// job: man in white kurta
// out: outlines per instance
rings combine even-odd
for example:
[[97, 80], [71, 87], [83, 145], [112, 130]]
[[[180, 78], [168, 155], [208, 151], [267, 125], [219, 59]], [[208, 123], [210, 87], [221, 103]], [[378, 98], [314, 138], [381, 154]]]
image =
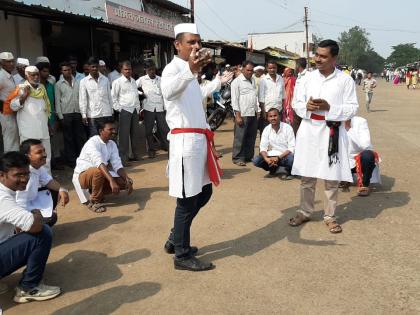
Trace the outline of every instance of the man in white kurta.
[[174, 265], [175, 269], [195, 271], [202, 271], [214, 268], [211, 263], [203, 262], [194, 257], [198, 248], [190, 246], [190, 228], [193, 220], [197, 213], [209, 200], [212, 194], [212, 188], [207, 169], [207, 140], [204, 134], [193, 132], [174, 133], [175, 129], [195, 128], [199, 130], [208, 130], [205, 114], [202, 105], [202, 96], [197, 77], [199, 70], [210, 61], [208, 56], [199, 55], [198, 51], [201, 47], [201, 39], [194, 24], [185, 23], [175, 26], [175, 44], [178, 54], [165, 68], [162, 75], [161, 86], [167, 112], [166, 118], [170, 131], [168, 138], [170, 143], [168, 170], [169, 182], [169, 195], [177, 198], [177, 205], [175, 211], [174, 227], [165, 246], [165, 252], [170, 253], [175, 253]]
[[[296, 113], [303, 119], [297, 134], [294, 163], [292, 174], [302, 176], [300, 208], [294, 218], [290, 219], [289, 224], [293, 226], [297, 226], [309, 220], [314, 208], [315, 190], [317, 179], [324, 179], [325, 186], [324, 221], [327, 225], [331, 233], [338, 233], [342, 231], [341, 226], [336, 222], [335, 213], [337, 202], [338, 186], [340, 181], [351, 181], [352, 177], [350, 169], [348, 154], [348, 144], [346, 132], [343, 122], [351, 118], [356, 114], [358, 107], [355, 85], [351, 77], [334, 68], [339, 50], [337, 42], [330, 40], [325, 40], [320, 43], [315, 56], [317, 70], [307, 74], [307, 77], [300, 88], [294, 106]], [[327, 121], [337, 123], [334, 132], [338, 132], [338, 138], [336, 142], [338, 146], [338, 153], [328, 149], [332, 139], [330, 139], [331, 128], [327, 126]]]
[[47, 153], [47, 158], [46, 167], [50, 172], [51, 151], [50, 136], [48, 126], [48, 121], [51, 109], [45, 87], [40, 83], [39, 76], [39, 71], [35, 66], [30, 66], [25, 68], [26, 79], [28, 80], [18, 86], [19, 91], [18, 96], [13, 99], [10, 106], [13, 111], [17, 112], [17, 122], [20, 140], [21, 143], [28, 139], [37, 139], [41, 141]]
[[379, 157], [373, 150], [367, 119], [355, 115], [352, 119], [345, 122], [345, 126], [347, 133], [349, 146], [348, 150], [350, 161], [351, 172], [356, 174], [359, 196], [367, 196], [371, 193], [369, 187], [370, 183], [381, 183], [378, 164], [379, 160]]

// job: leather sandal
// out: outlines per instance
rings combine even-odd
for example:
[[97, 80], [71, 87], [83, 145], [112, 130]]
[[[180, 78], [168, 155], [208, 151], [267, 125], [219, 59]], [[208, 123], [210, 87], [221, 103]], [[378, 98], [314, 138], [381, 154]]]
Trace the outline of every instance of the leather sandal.
[[333, 220], [324, 221], [327, 226], [328, 230], [329, 228], [330, 233], [337, 234], [335, 233], [340, 233], [342, 232], [342, 228], [341, 227], [334, 218]]
[[306, 222], [310, 221], [310, 218], [306, 216], [299, 212], [298, 212], [295, 217], [289, 219], [289, 220], [288, 224], [291, 226], [296, 227]]
[[370, 191], [369, 187], [360, 187], [358, 191], [358, 196], [365, 197], [369, 196], [370, 192]]

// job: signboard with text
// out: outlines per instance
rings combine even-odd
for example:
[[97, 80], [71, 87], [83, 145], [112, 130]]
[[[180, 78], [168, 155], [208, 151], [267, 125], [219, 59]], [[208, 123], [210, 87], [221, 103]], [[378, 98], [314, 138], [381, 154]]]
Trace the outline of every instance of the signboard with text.
[[173, 32], [174, 24], [170, 21], [153, 15], [111, 2], [112, 1], [106, 1], [106, 6], [107, 22], [113, 24], [133, 29], [166, 37], [174, 38], [174, 30]]

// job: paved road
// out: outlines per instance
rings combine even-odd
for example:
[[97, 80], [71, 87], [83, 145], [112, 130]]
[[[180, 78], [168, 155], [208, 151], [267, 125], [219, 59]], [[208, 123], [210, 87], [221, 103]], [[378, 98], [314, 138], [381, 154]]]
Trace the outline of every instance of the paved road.
[[[338, 236], [330, 234], [323, 223], [320, 210], [315, 219], [302, 227], [292, 228], [287, 225], [287, 220], [295, 211], [299, 198], [298, 181], [284, 182], [276, 178], [264, 178], [263, 172], [250, 166], [241, 169], [230, 162], [232, 139], [232, 123], [226, 124], [217, 135], [217, 141], [225, 155], [222, 162], [225, 173], [223, 185], [215, 190], [212, 201], [199, 215], [193, 226], [193, 243], [200, 247], [201, 259], [214, 261], [217, 269], [204, 273], [176, 272], [172, 266], [172, 258], [163, 252], [162, 247], [172, 223], [174, 202], [167, 194], [167, 181], [164, 175], [165, 155], [160, 155], [157, 160], [146, 160], [129, 170], [135, 181], [136, 192], [130, 197], [111, 198], [108, 213], [101, 215], [93, 214], [77, 204], [75, 193], [71, 192], [72, 202], [66, 209], [60, 209], [59, 225], [55, 229], [55, 245], [51, 254], [45, 277], [45, 282], [62, 286], [64, 294], [57, 299], [47, 302], [16, 305], [11, 302], [12, 291], [0, 297], [0, 303], [7, 314], [203, 314], [378, 314], [420, 314], [420, 266], [419, 253], [420, 229], [419, 202], [420, 198], [418, 157], [420, 153], [420, 90], [408, 91], [403, 86], [395, 87], [381, 81], [374, 95], [372, 113], [367, 115], [362, 105], [359, 113], [369, 119], [373, 142], [383, 159], [381, 166], [383, 184], [368, 198], [357, 198], [354, 187], [349, 193], [340, 193], [338, 213], [344, 232]], [[5, 280], [11, 286], [17, 282], [20, 274], [14, 274]], [[322, 210], [322, 190], [317, 192], [317, 209]]]

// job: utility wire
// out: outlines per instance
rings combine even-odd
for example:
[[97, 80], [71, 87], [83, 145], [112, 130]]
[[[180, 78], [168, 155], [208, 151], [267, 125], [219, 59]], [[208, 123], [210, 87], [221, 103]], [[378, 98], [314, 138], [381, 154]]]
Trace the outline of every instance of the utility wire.
[[196, 12], [195, 13], [195, 19], [196, 17], [198, 21], [210, 32], [217, 37], [215, 38], [218, 39], [218, 38], [224, 41], [229, 42], [222, 36], [221, 36], [215, 31], [211, 28], [198, 16]]
[[[397, 32], [406, 33], [419, 34], [420, 32], [420, 31], [413, 31], [401, 29], [384, 29], [372, 27], [362, 27], [368, 30], [378, 31], [389, 32]], [[345, 25], [333, 23], [323, 22], [324, 21], [311, 20], [314, 22], [327, 25], [341, 27], [350, 28], [355, 26], [353, 25]]]

